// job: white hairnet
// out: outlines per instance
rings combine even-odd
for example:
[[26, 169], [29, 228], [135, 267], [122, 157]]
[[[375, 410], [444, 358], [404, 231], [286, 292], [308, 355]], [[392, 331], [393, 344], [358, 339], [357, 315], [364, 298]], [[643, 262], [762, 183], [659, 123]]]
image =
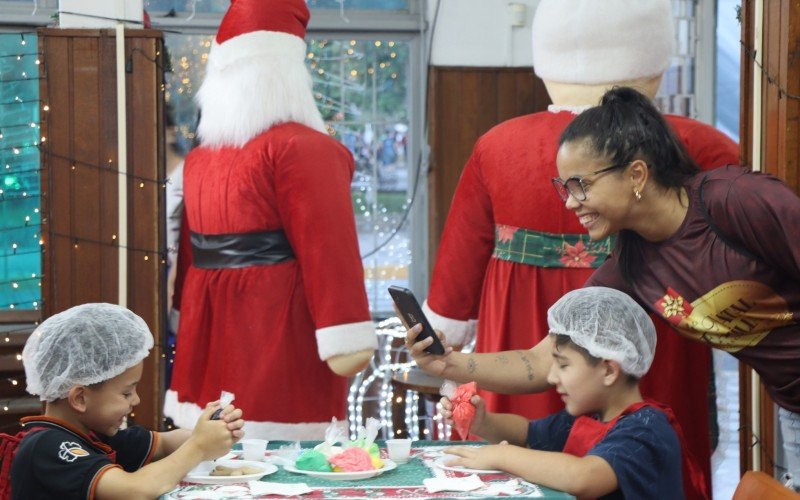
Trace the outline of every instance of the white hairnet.
[[548, 310], [549, 333], [569, 336], [572, 342], [588, 351], [594, 357], [616, 361], [624, 372], [636, 377], [641, 377], [646, 374], [653, 360], [656, 344], [655, 327], [646, 311], [628, 295], [615, 289], [600, 287], [588, 287], [568, 292]]
[[153, 336], [144, 320], [126, 308], [109, 303], [92, 303], [76, 306], [52, 316], [39, 325], [26, 342], [22, 355], [27, 382], [27, 392], [39, 396], [43, 402], [66, 398], [70, 388], [76, 385], [91, 385], [111, 379], [143, 360], [153, 346]]

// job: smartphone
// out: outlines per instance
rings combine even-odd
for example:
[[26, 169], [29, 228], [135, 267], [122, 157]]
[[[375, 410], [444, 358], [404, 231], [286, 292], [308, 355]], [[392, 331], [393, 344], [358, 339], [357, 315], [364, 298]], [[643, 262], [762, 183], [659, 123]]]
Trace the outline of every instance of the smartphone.
[[390, 286], [388, 290], [396, 306], [407, 326], [411, 328], [418, 324], [422, 324], [422, 332], [416, 337], [416, 342], [424, 340], [430, 337], [434, 339], [433, 343], [424, 350], [430, 354], [441, 355], [445, 353], [445, 349], [443, 345], [425, 316], [419, 303], [411, 291], [405, 288], [397, 286]]

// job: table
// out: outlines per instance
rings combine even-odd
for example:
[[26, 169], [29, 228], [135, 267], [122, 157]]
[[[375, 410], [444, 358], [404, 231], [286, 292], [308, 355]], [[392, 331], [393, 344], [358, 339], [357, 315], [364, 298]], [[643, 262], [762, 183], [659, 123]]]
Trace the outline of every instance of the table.
[[[305, 483], [315, 491], [298, 498], [311, 500], [335, 498], [339, 500], [372, 498], [395, 499], [446, 498], [455, 499], [470, 498], [493, 499], [521, 498], [574, 499], [568, 494], [529, 483], [505, 473], [480, 474], [480, 479], [486, 483], [502, 483], [517, 479], [519, 483], [514, 496], [495, 496], [483, 493], [479, 490], [464, 493], [452, 492], [428, 493], [423, 484], [423, 480], [430, 477], [456, 477], [464, 473], [445, 471], [432, 465], [437, 453], [446, 447], [457, 443], [442, 441], [415, 441], [412, 448], [412, 457], [408, 463], [399, 465], [396, 469], [373, 478], [356, 481], [332, 481], [288, 472], [279, 467], [278, 471], [263, 478], [263, 481], [286, 483]], [[223, 500], [235, 499], [288, 498], [275, 495], [252, 497], [246, 484], [222, 486], [181, 483], [176, 489], [162, 496], [162, 500], [202, 499], [212, 499]], [[285, 441], [274, 441], [269, 443], [268, 449], [273, 450], [290, 443]], [[301, 442], [303, 448], [310, 448], [320, 442]], [[385, 454], [385, 447], [382, 441], [377, 442]]]
[[440, 389], [445, 380], [444, 378], [432, 376], [427, 374], [419, 368], [413, 368], [406, 371], [396, 373], [392, 378], [392, 384], [402, 390], [408, 390], [415, 391], [435, 402], [438, 402], [440, 398]]

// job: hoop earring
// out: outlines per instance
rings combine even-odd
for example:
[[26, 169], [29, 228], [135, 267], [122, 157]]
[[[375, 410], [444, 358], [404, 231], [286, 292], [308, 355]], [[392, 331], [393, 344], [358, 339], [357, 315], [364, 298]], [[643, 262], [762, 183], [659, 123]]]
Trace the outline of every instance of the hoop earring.
[[642, 197], [642, 195], [640, 191], [638, 190], [634, 190], [634, 195], [637, 201], [641, 201]]

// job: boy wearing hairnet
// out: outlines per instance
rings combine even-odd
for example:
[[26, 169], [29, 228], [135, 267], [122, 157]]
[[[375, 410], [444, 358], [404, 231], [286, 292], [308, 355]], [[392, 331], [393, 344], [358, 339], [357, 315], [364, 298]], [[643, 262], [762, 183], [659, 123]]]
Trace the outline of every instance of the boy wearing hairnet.
[[[629, 296], [617, 290], [601, 287], [587, 287], [567, 293], [548, 310], [549, 335], [552, 339], [552, 363], [546, 380], [555, 387], [565, 405], [564, 411], [531, 422], [519, 415], [487, 412], [482, 399], [474, 395], [470, 401], [477, 408], [470, 432], [500, 445], [478, 447], [454, 446], [444, 451], [457, 456], [448, 464], [477, 469], [501, 469], [535, 483], [567, 492], [581, 498], [684, 498], [683, 475], [696, 483], [686, 489], [686, 497], [703, 498], [705, 483], [697, 464], [681, 454], [681, 432], [670, 410], [656, 402], [643, 400], [637, 382], [647, 372], [653, 359], [656, 342], [655, 328], [648, 314]], [[443, 417], [452, 417], [453, 404], [445, 397], [442, 401]]]
[[14, 437], [4, 435], [0, 442], [0, 459], [2, 475], [0, 479], [0, 498], [7, 498], [9, 481], [12, 499], [156, 498], [172, 489], [196, 464], [222, 456], [243, 436], [241, 410], [228, 406], [221, 411], [220, 420], [211, 420], [212, 413], [220, 407], [218, 403], [210, 403], [201, 415], [193, 432], [181, 429], [163, 433], [146, 431], [141, 425], [119, 430], [125, 418], [139, 402], [137, 387], [143, 368], [143, 360], [153, 346], [153, 337], [144, 321], [132, 312], [120, 306], [102, 303], [77, 306], [48, 318], [32, 333], [23, 350], [23, 362], [27, 379], [27, 390], [45, 402], [45, 415], [22, 418], [23, 432]]

